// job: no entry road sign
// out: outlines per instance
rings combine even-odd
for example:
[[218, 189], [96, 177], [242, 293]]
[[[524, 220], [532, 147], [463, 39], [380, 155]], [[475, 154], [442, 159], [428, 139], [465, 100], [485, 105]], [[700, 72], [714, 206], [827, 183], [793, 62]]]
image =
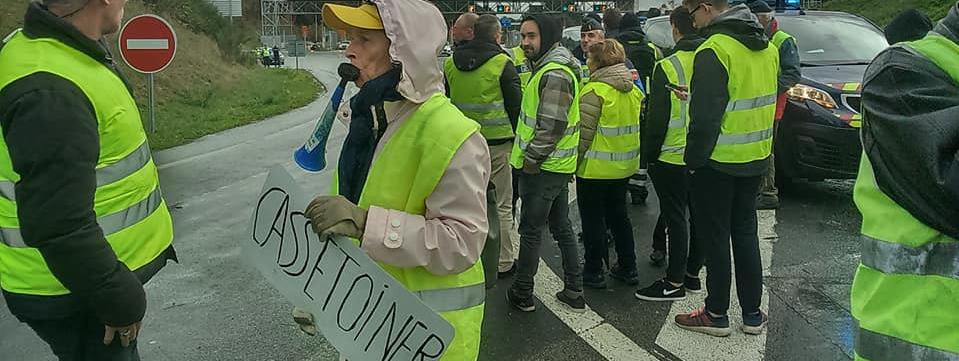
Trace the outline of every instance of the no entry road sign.
[[139, 72], [149, 74], [159, 72], [168, 66], [176, 54], [176, 36], [173, 29], [167, 21], [155, 15], [141, 15], [133, 18], [126, 23], [121, 30], [119, 38], [119, 46], [122, 58], [130, 67]]

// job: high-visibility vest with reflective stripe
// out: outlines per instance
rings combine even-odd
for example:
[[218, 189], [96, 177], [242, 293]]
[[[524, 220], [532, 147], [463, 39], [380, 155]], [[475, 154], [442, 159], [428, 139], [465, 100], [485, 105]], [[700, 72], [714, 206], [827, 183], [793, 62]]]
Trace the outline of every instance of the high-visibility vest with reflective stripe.
[[775, 32], [769, 42], [776, 46], [777, 49], [781, 48], [783, 43], [787, 40], [795, 38], [793, 36], [781, 30], [777, 30], [779, 31]]
[[[955, 312], [959, 304], [959, 240], [950, 237], [922, 223], [883, 192], [877, 185], [873, 167], [864, 153], [854, 191], [854, 200], [862, 215], [862, 257], [853, 282], [851, 294], [852, 315], [857, 321], [855, 351], [857, 360], [881, 361], [902, 360], [959, 360], [959, 313]], [[929, 59], [948, 73], [959, 85], [959, 65], [955, 61], [959, 56], [959, 45], [941, 36], [931, 34], [920, 41], [900, 45]], [[869, 124], [869, 113], [863, 121]]]
[[460, 71], [453, 62], [452, 58], [448, 58], [444, 66], [446, 75], [450, 88], [450, 98], [455, 106], [461, 110], [463, 114], [480, 124], [482, 135], [489, 140], [509, 139], [514, 136], [512, 125], [505, 110], [503, 95], [499, 80], [506, 65], [511, 63], [509, 57], [504, 54], [498, 54], [473, 71]]
[[[132, 270], [136, 270], [157, 258], [172, 242], [173, 234], [171, 217], [161, 196], [157, 171], [152, 158], [137, 106], [123, 81], [111, 69], [87, 55], [56, 40], [48, 38], [31, 39], [18, 32], [0, 51], [0, 89], [28, 75], [44, 72], [56, 75], [73, 83], [86, 95], [93, 107], [97, 118], [100, 150], [96, 168], [97, 186], [93, 204], [98, 224], [119, 260]], [[4, 189], [0, 198], [0, 286], [8, 292], [44, 296], [64, 295], [70, 293], [50, 271], [39, 251], [26, 245], [20, 232], [14, 188], [21, 176], [14, 171], [5, 140], [0, 137], [0, 188]]]
[[[426, 215], [426, 200], [433, 192], [457, 151], [470, 136], [479, 130], [479, 126], [461, 114], [445, 96], [436, 94], [424, 103], [407, 119], [387, 142], [373, 161], [358, 204], [363, 210], [373, 206], [419, 215]], [[485, 290], [484, 274], [481, 262], [477, 260], [475, 264], [463, 272], [449, 275], [436, 275], [421, 267], [402, 268], [383, 263], [378, 263], [383, 269], [451, 323], [455, 329], [455, 337], [441, 360], [476, 360], [478, 356], [484, 308]]]
[[579, 161], [577, 175], [582, 178], [591, 179], [627, 179], [639, 169], [640, 141], [640, 109], [645, 96], [634, 86], [628, 93], [623, 93], [606, 83], [595, 81], [589, 83], [582, 89], [581, 93], [586, 94], [592, 91], [602, 100], [602, 111], [592, 143], [587, 151]]
[[778, 49], [772, 46], [760, 51], [751, 50], [730, 36], [722, 34], [714, 34], [696, 50], [697, 54], [708, 49], [713, 51], [728, 73], [728, 85], [729, 100], [723, 116], [720, 135], [710, 158], [718, 163], [747, 163], [768, 158], [772, 151], [773, 127], [776, 108], [779, 65]]
[[572, 68], [556, 63], [547, 63], [533, 75], [528, 86], [529, 91], [524, 92], [522, 106], [521, 119], [518, 121], [514, 146], [511, 155], [510, 162], [513, 167], [519, 169], [523, 167], [526, 148], [533, 138], [537, 123], [537, 115], [540, 101], [539, 86], [542, 78], [548, 71], [562, 71], [570, 77], [574, 98], [568, 112], [568, 122], [566, 131], [558, 143], [555, 149], [541, 166], [542, 170], [557, 173], [571, 174], [575, 172], [577, 167], [577, 149], [579, 138], [579, 115], [580, 84]]
[[524, 91], [532, 75], [531, 65], [530, 65], [524, 52], [520, 46], [518, 46], [511, 49], [512, 55], [512, 59], [515, 66], [521, 82], [521, 87]]
[[[689, 100], [682, 100], [670, 91], [671, 111], [667, 131], [658, 160], [669, 164], [685, 166], [684, 158], [689, 121]], [[662, 68], [669, 82], [676, 85], [687, 87], [691, 80], [694, 56], [694, 51], [678, 51], [657, 64]], [[664, 89], [657, 89], [654, 91], [669, 91]]]
[[586, 87], [584, 86], [589, 82], [590, 76], [590, 71], [587, 64], [584, 62], [585, 63], [581, 64], [580, 71], [580, 83], [582, 87]]

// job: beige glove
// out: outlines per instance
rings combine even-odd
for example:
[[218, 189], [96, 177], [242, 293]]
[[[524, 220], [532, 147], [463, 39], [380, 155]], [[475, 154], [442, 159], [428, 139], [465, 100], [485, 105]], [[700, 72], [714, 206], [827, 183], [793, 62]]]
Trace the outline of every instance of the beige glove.
[[307, 311], [298, 307], [294, 307], [292, 311], [293, 319], [298, 325], [301, 331], [311, 336], [315, 336], [317, 334], [317, 330], [314, 321], [313, 315]]
[[317, 196], [309, 205], [306, 210], [306, 216], [311, 219], [314, 231], [320, 236], [322, 240], [326, 240], [332, 236], [344, 236], [358, 239], [362, 238], [366, 223], [367, 217], [367, 211], [357, 206], [342, 196]]
[[540, 169], [540, 165], [536, 164], [532, 162], [528, 159], [524, 158], [524, 161], [522, 170], [524, 174], [528, 174], [532, 175], [539, 174], [541, 170]]

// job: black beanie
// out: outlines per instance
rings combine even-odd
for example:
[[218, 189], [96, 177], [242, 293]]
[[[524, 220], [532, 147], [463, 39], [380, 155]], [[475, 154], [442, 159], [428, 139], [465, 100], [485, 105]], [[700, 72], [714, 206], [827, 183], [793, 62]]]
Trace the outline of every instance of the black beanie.
[[933, 24], [929, 17], [923, 13], [915, 9], [910, 9], [901, 13], [888, 24], [884, 29], [884, 34], [890, 45], [901, 42], [918, 40], [924, 37], [927, 33], [933, 29]]

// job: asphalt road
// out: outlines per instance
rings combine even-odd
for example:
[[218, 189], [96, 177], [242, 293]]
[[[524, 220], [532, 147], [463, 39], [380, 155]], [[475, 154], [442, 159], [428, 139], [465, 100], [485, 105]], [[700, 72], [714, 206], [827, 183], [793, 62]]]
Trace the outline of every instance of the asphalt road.
[[[510, 280], [501, 280], [487, 297], [481, 360], [850, 360], [852, 323], [849, 314], [849, 289], [858, 256], [857, 232], [860, 220], [851, 198], [851, 182], [798, 183], [783, 190], [783, 207], [777, 212], [760, 213], [766, 272], [766, 303], [771, 319], [767, 335], [756, 337], [736, 333], [722, 340], [679, 331], [670, 321], [675, 314], [703, 304], [701, 295], [676, 304], [640, 302], [633, 297], [634, 288], [611, 281], [611, 289], [586, 292], [592, 313], [574, 316], [558, 308], [549, 293], [559, 285], [556, 274], [562, 274], [554, 242], [544, 242], [543, 261], [537, 280], [538, 311], [528, 314], [509, 309], [503, 296]], [[193, 143], [154, 154], [160, 169], [162, 186], [174, 218], [179, 264], [171, 264], [146, 286], [150, 305], [140, 341], [140, 354], [146, 360], [337, 360], [337, 352], [321, 337], [308, 337], [298, 331], [290, 316], [291, 305], [274, 290], [241, 258], [238, 245], [250, 220], [253, 202], [271, 165], [283, 164], [306, 190], [320, 194], [329, 188], [330, 171], [310, 175], [293, 166], [290, 155], [306, 138], [327, 100], [325, 96], [311, 105], [256, 124], [205, 137]], [[0, 360], [54, 360], [48, 346], [0, 306]], [[643, 285], [662, 277], [664, 270], [646, 263], [656, 211], [655, 197], [651, 197], [648, 206], [636, 206], [631, 210]], [[318, 54], [300, 59], [300, 66], [310, 70], [329, 88], [335, 87], [335, 65], [343, 59], [340, 52]], [[329, 142], [328, 164], [334, 164], [346, 127], [336, 126]], [[573, 203], [570, 219], [578, 225], [578, 214]]]

